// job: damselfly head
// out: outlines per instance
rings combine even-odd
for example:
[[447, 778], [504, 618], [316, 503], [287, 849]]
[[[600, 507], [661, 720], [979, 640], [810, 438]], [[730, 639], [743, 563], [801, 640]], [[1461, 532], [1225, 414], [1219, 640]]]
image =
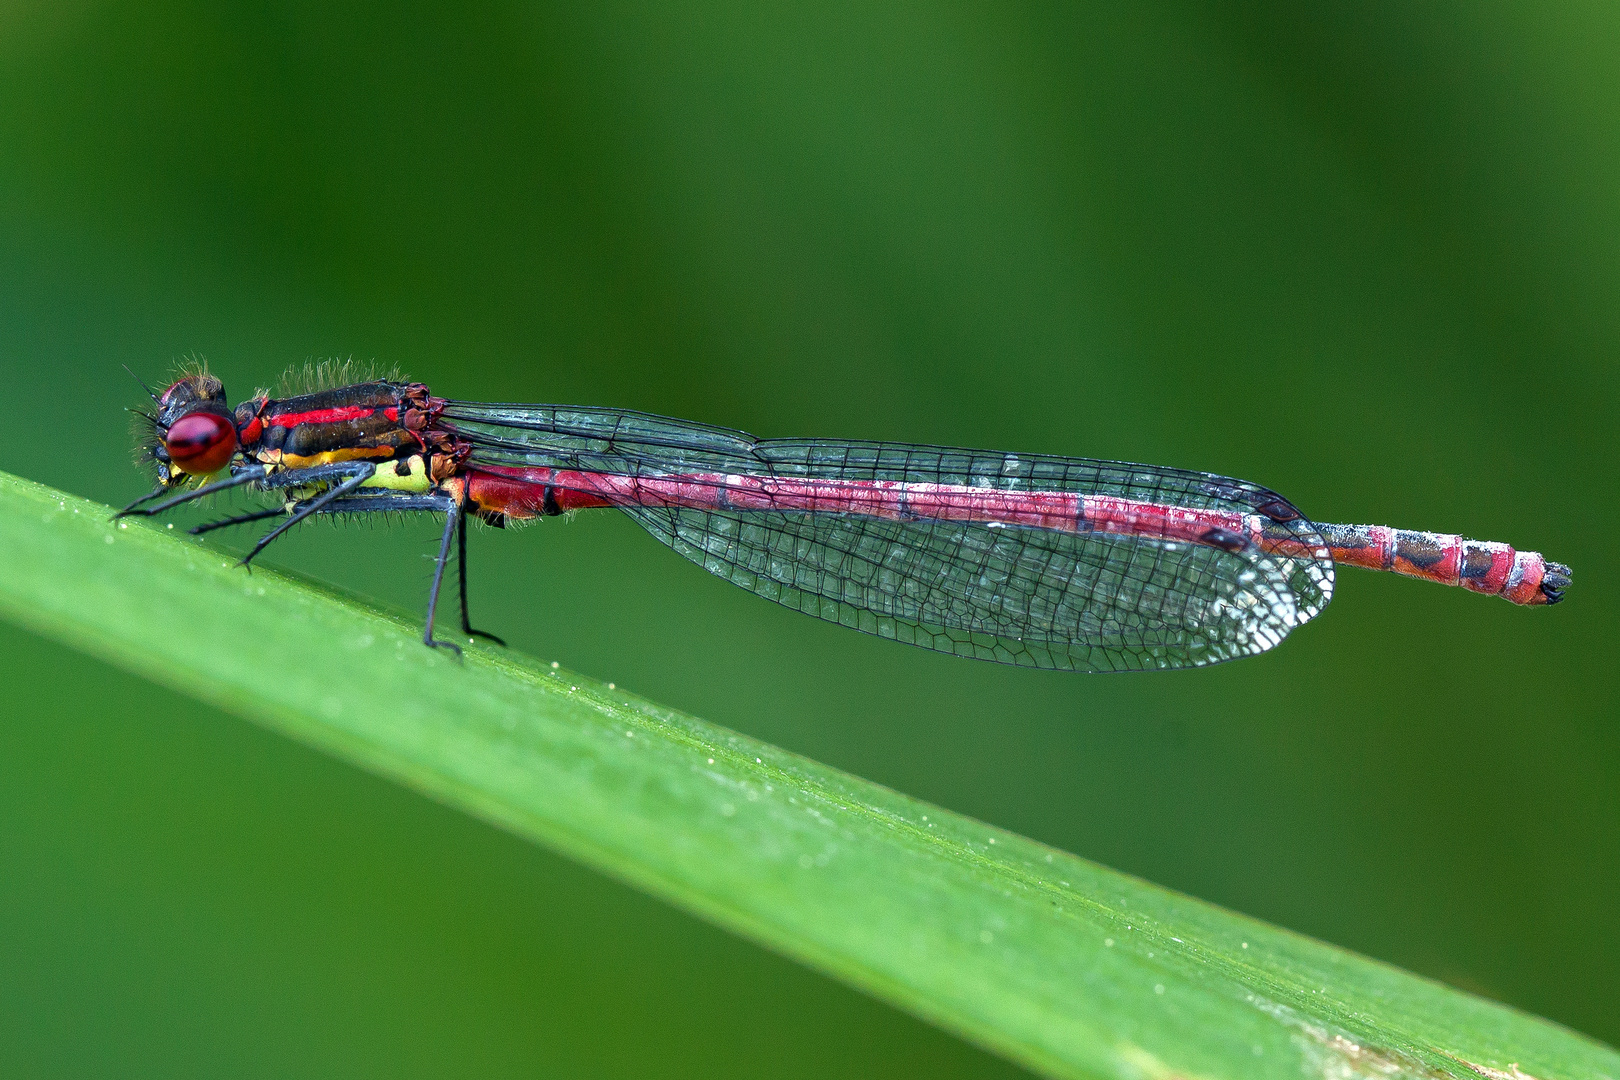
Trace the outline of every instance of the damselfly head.
[[186, 375], [168, 387], [158, 398], [160, 422], [170, 421], [198, 406], [216, 405], [223, 410], [226, 406], [226, 396], [222, 381], [211, 374], [203, 372]]
[[159, 483], [166, 486], [177, 484], [192, 476], [207, 476], [225, 468], [237, 450], [239, 442], [234, 418], [227, 405], [224, 387], [219, 379], [204, 372], [185, 376], [157, 397], [158, 412], [150, 417], [152, 438], [148, 446], [151, 458], [156, 462]]

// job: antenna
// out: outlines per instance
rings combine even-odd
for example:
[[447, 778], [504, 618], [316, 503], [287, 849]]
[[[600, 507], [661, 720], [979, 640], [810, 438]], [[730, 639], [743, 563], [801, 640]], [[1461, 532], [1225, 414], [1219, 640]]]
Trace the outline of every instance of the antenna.
[[153, 392], [149, 386], [126, 364], [123, 364], [124, 370], [130, 374], [155, 403], [161, 403], [157, 394]]

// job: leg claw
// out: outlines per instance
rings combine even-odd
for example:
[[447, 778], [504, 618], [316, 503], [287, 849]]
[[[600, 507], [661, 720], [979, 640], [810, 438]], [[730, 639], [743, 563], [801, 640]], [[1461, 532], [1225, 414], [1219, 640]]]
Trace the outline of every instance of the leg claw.
[[430, 638], [425, 638], [424, 643], [428, 646], [434, 648], [442, 648], [450, 650], [460, 659], [463, 655], [463, 651], [459, 646], [447, 641], [441, 641]]

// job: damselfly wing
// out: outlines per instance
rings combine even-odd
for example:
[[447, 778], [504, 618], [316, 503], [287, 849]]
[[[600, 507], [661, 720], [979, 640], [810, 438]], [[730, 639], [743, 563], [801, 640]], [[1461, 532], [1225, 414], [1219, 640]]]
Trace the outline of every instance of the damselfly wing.
[[[712, 573], [787, 607], [867, 632], [958, 655], [1035, 667], [1090, 671], [1196, 666], [1263, 651], [1319, 612], [1332, 595], [1333, 565], [1325, 544], [1305, 517], [1273, 491], [1214, 475], [1101, 461], [904, 445], [816, 440], [756, 440], [746, 434], [618, 410], [447, 402], [441, 423], [471, 444], [470, 465], [513, 470], [537, 483], [621, 509], [665, 544]], [[1162, 515], [1141, 511], [1130, 521], [1087, 521], [1087, 498], [1216, 514], [1229, 521], [1261, 513], [1297, 544], [1293, 555], [1273, 554], [1234, 532], [1215, 545], [1197, 539], [1215, 526], [1201, 516], [1180, 532]]]

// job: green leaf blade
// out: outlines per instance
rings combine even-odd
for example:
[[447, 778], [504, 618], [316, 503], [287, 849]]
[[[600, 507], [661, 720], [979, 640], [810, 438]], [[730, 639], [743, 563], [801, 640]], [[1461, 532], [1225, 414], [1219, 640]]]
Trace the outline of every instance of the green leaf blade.
[[270, 571], [243, 572], [229, 557], [145, 522], [110, 522], [108, 508], [0, 475], [0, 534], [10, 558], [0, 579], [0, 612], [26, 626], [352, 761], [569, 855], [1049, 1075], [1085, 1077], [1453, 1077], [1620, 1078], [1620, 1055], [1563, 1028], [1132, 878], [574, 675], [501, 650], [470, 648], [464, 662], [421, 646], [420, 627]]

